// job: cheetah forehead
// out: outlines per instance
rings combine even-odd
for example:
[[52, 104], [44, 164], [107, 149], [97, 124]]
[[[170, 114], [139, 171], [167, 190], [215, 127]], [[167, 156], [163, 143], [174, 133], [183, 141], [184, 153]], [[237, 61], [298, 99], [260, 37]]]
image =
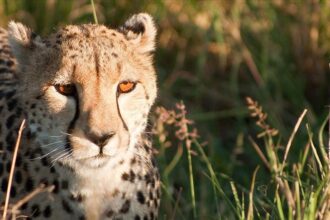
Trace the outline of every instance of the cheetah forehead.
[[[142, 13], [131, 16], [122, 26], [117, 29], [112, 29], [102, 25], [93, 24], [73, 25], [69, 25], [63, 28], [46, 38], [42, 38], [34, 34], [30, 29], [19, 23], [11, 22], [9, 25], [9, 40], [12, 51], [18, 63], [18, 75], [21, 79], [21, 82], [34, 82], [39, 84], [43, 84], [49, 80], [51, 76], [67, 74], [69, 80], [71, 72], [75, 72], [87, 79], [91, 75], [100, 76], [112, 73], [112, 79], [117, 78], [122, 73], [126, 74], [128, 79], [134, 75], [138, 81], [147, 82], [156, 80], [153, 64], [153, 55], [156, 33], [156, 29], [152, 18], [147, 14]], [[148, 83], [152, 85], [151, 91], [155, 89], [154, 83]]]
[[[48, 38], [49, 43], [53, 46], [49, 48], [57, 48], [54, 50], [52, 49], [51, 52], [55, 58], [50, 60], [58, 59], [55, 57], [60, 57], [60, 61], [61, 71], [58, 71], [58, 76], [63, 75], [70, 75], [69, 78], [74, 74], [78, 82], [89, 82], [93, 76], [98, 77], [116, 82], [121, 78], [143, 82], [155, 81], [155, 73], [151, 54], [137, 53], [133, 43], [126, 38], [124, 34], [114, 29], [110, 29], [102, 25], [87, 24], [78, 26], [72, 25], [66, 27], [62, 29]], [[44, 65], [40, 68], [44, 69]]]
[[73, 38], [92, 38], [107, 37], [105, 38], [117, 37], [124, 38], [123, 34], [118, 35], [120, 34], [119, 33], [116, 29], [112, 29], [105, 26], [106, 25], [88, 24], [84, 24], [80, 25], [69, 25], [62, 28], [55, 34], [56, 38], [68, 39]]

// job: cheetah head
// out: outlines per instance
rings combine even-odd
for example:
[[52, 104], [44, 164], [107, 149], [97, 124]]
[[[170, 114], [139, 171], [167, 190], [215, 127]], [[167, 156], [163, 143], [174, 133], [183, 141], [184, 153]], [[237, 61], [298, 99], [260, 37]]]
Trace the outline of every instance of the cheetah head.
[[20, 23], [10, 22], [9, 27], [9, 41], [14, 55], [18, 62], [18, 74], [21, 102], [25, 110], [31, 132], [35, 134], [36, 140], [40, 145], [44, 154], [63, 165], [74, 167], [98, 168], [108, 163], [117, 155], [122, 155], [131, 150], [139, 144], [139, 140], [146, 127], [148, 113], [156, 97], [156, 77], [152, 61], [155, 41], [156, 31], [152, 18], [147, 14], [142, 13], [133, 16], [129, 19], [119, 29], [111, 29], [101, 25], [88, 24], [67, 26], [46, 38], [42, 38]]

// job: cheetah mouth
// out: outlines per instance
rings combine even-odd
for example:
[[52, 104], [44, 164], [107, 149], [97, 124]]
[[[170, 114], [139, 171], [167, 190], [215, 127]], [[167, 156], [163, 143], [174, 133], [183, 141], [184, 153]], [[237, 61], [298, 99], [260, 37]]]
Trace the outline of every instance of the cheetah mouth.
[[99, 168], [105, 166], [111, 157], [111, 156], [103, 154], [98, 154], [96, 155], [84, 158], [78, 159], [77, 161], [83, 165], [94, 168]]

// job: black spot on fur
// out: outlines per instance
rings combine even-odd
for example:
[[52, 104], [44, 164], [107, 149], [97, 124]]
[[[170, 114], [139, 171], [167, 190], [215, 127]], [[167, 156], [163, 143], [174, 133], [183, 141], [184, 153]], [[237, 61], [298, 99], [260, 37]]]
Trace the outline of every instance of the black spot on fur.
[[28, 208], [28, 204], [30, 203], [27, 202], [25, 203], [21, 206], [21, 210], [26, 210]]
[[145, 144], [144, 147], [145, 151], [149, 154], [151, 149], [147, 146]]
[[3, 174], [4, 168], [3, 169], [3, 165], [0, 161], [0, 176], [4, 175]]
[[136, 162], [136, 158], [134, 156], [131, 160], [131, 165], [134, 165]]
[[142, 192], [140, 191], [138, 191], [137, 194], [137, 200], [142, 204], [146, 203], [145, 202], [145, 198]]
[[127, 181], [129, 178], [129, 174], [127, 174], [126, 172], [122, 174], [122, 180]]
[[154, 167], [156, 167], [156, 162], [154, 158], [151, 159], [152, 165]]
[[50, 165], [47, 159], [48, 158], [43, 157], [41, 160], [43, 166], [49, 166]]
[[77, 203], [78, 202], [82, 202], [84, 199], [84, 197], [80, 194], [78, 194], [76, 198]]
[[150, 174], [148, 172], [147, 175], [146, 173], [144, 177], [146, 182], [148, 184], [151, 182], [152, 178]]
[[61, 182], [61, 188], [64, 189], [68, 189], [68, 181], [64, 180]]
[[51, 216], [52, 212], [52, 210], [50, 206], [48, 205], [47, 205], [43, 212], [43, 216], [47, 218]]
[[19, 153], [17, 156], [15, 167], [20, 167], [22, 164], [22, 157]]
[[12, 96], [17, 92], [14, 90], [12, 91], [11, 91], [7, 93], [6, 94], [6, 99], [8, 100], [12, 98]]
[[130, 182], [132, 182], [133, 183], [135, 178], [135, 174], [131, 169], [130, 172], [130, 179], [129, 177]]
[[6, 65], [10, 67], [14, 65], [14, 62], [12, 60], [8, 60], [6, 63]]
[[153, 201], [154, 201], [154, 204], [157, 209], [158, 205], [158, 199], [155, 198]]
[[114, 211], [112, 210], [108, 210], [106, 214], [106, 217], [110, 218], [114, 215]]
[[33, 217], [38, 217], [40, 214], [40, 210], [39, 205], [35, 204], [31, 206], [31, 212]]
[[8, 69], [6, 68], [0, 68], [0, 74], [3, 73], [7, 73], [8, 71]]
[[8, 161], [7, 162], [6, 166], [6, 170], [9, 174], [11, 167], [11, 160], [10, 160]]
[[136, 215], [134, 218], [134, 220], [140, 220], [141, 219], [139, 215]]
[[7, 149], [8, 151], [12, 152], [14, 148], [15, 143], [15, 139], [12, 134], [12, 132], [9, 132], [6, 137]]
[[50, 169], [51, 174], [52, 173], [55, 173], [56, 171], [54, 167], [52, 166]]
[[28, 164], [27, 163], [23, 163], [23, 169], [24, 171], [28, 171]]
[[21, 171], [17, 170], [16, 169], [14, 176], [14, 178], [15, 182], [19, 184], [22, 183], [22, 175]]
[[15, 187], [11, 187], [10, 193], [10, 197], [14, 198], [16, 195], [16, 188]]
[[34, 183], [32, 179], [30, 178], [32, 177], [29, 177], [26, 182], [25, 185], [25, 190], [29, 192], [29, 191], [33, 190], [34, 186]]
[[123, 204], [120, 210], [120, 213], [127, 213], [129, 211], [130, 207], [130, 201], [128, 200], [126, 200]]
[[8, 178], [7, 177], [3, 179], [1, 184], [1, 188], [2, 192], [6, 192], [7, 190]]
[[17, 100], [15, 99], [13, 99], [7, 103], [8, 109], [9, 111], [13, 111], [11, 110], [15, 109], [13, 108], [17, 106]]
[[151, 180], [151, 187], [154, 188], [155, 186], [155, 179], [153, 177]]
[[67, 213], [72, 214], [73, 212], [72, 208], [70, 206], [66, 200], [62, 200], [62, 206], [63, 208]]

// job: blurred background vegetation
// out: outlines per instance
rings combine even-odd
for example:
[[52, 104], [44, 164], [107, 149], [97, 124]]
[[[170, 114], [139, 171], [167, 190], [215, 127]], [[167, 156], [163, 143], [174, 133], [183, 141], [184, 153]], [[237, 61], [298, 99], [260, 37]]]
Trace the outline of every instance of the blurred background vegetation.
[[[155, 60], [158, 75], [160, 91], [157, 106], [162, 105], [169, 109], [175, 108], [174, 104], [182, 100], [185, 104], [188, 113], [187, 117], [193, 120], [199, 132], [199, 139], [214, 169], [226, 196], [213, 194], [212, 185], [203, 162], [199, 156], [192, 156], [193, 176], [195, 183], [195, 191], [197, 211], [196, 218], [203, 219], [217, 219], [221, 218], [230, 219], [235, 217], [225, 199], [234, 200], [233, 192], [230, 181], [238, 185], [240, 195], [249, 192], [253, 171], [261, 162], [248, 139], [249, 135], [254, 138], [259, 131], [251, 119], [246, 106], [245, 97], [249, 96], [258, 101], [268, 115], [269, 123], [279, 130], [279, 140], [285, 140], [289, 137], [298, 117], [304, 108], [308, 109], [307, 118], [312, 128], [318, 128], [327, 116], [330, 93], [329, 59], [330, 55], [330, 1], [326, 0], [188, 0], [119, 0], [94, 0], [98, 21], [112, 27], [117, 27], [131, 15], [138, 12], [149, 12], [154, 18], [159, 30]], [[45, 35], [66, 24], [93, 23], [93, 10], [89, 0], [0, 0], [0, 25], [5, 28], [8, 21], [13, 19], [24, 23], [41, 35]], [[161, 219], [191, 219], [193, 213], [187, 156], [173, 132], [173, 128], [168, 128], [167, 132], [155, 138], [156, 147], [164, 184], [162, 207], [160, 213]], [[267, 196], [271, 181], [271, 173], [265, 168], [261, 167], [256, 178], [255, 193]], [[295, 161], [306, 143], [306, 130], [297, 134], [293, 145], [290, 160]], [[283, 154], [283, 149], [279, 144], [279, 154]], [[249, 195], [245, 194], [246, 202]]]

